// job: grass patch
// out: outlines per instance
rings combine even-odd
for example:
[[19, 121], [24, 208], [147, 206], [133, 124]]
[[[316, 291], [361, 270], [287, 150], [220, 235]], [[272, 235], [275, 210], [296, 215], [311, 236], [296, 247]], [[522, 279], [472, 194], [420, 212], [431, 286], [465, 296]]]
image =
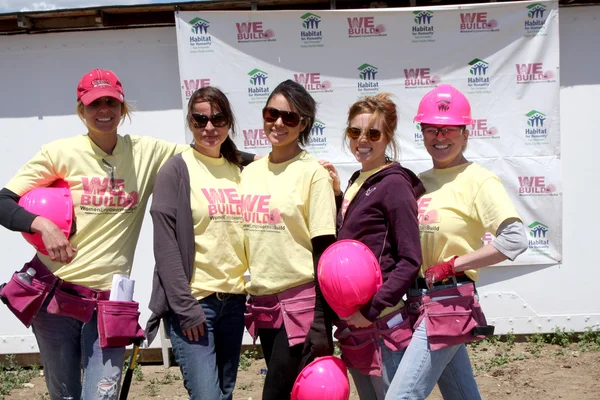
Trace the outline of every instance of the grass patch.
[[36, 364], [28, 368], [24, 368], [16, 364], [16, 360], [15, 355], [6, 355], [4, 361], [0, 363], [0, 398], [2, 398], [10, 393], [12, 390], [20, 388], [26, 383], [35, 377], [39, 375], [39, 368]]

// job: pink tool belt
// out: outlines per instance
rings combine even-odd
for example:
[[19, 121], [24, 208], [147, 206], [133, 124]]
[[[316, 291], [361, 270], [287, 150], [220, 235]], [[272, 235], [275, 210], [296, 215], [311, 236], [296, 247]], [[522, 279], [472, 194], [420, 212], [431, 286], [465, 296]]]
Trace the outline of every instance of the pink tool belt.
[[[84, 323], [90, 322], [96, 310], [98, 311], [98, 328], [101, 347], [120, 347], [128, 345], [132, 340], [144, 338], [144, 333], [138, 322], [138, 302], [108, 301], [111, 291], [102, 291], [62, 280], [51, 273], [47, 268], [36, 256], [19, 271], [15, 272], [9, 282], [3, 285], [0, 290], [0, 298], [12, 312], [28, 328], [47, 301], [46, 313], [72, 318]], [[30, 268], [35, 269], [36, 273], [29, 283], [18, 278], [17, 273], [26, 271]], [[135, 316], [135, 326], [133, 326], [133, 316]]]
[[[409, 308], [413, 310], [418, 308], [419, 312], [414, 324], [415, 329], [425, 318], [427, 335], [430, 348], [433, 351], [447, 347], [470, 342], [482, 340], [488, 335], [493, 333], [493, 327], [488, 325], [475, 291], [474, 283], [470, 282], [427, 292], [420, 299], [413, 297], [409, 299]], [[420, 303], [420, 308], [414, 305]], [[416, 315], [413, 311], [413, 320]]]
[[245, 324], [255, 343], [258, 336], [258, 329], [278, 329], [283, 325], [288, 336], [289, 345], [292, 346], [303, 343], [312, 323], [314, 319], [315, 297], [315, 282], [311, 282], [289, 289], [277, 294], [260, 296], [250, 296], [246, 304]]
[[407, 307], [403, 307], [377, 320], [368, 328], [357, 328], [349, 325], [342, 320], [336, 322], [337, 329], [334, 335], [339, 342], [342, 353], [342, 358], [349, 368], [354, 368], [364, 375], [382, 376], [382, 357], [381, 342], [391, 351], [400, 351], [408, 346], [412, 337], [412, 326], [407, 311]]

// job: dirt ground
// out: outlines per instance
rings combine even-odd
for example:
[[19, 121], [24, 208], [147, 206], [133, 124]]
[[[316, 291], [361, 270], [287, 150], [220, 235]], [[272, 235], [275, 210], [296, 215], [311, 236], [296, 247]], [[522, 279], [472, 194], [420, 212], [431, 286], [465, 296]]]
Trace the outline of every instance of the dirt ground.
[[[484, 399], [513, 400], [561, 399], [568, 400], [600, 399], [600, 351], [586, 351], [576, 344], [571, 344], [565, 347], [549, 344], [527, 343], [484, 342], [475, 346], [468, 346], [477, 381]], [[172, 367], [168, 370], [159, 365], [143, 365], [135, 374], [128, 399], [146, 399], [152, 397], [171, 400], [188, 398], [178, 367]], [[234, 398], [243, 400], [260, 399], [265, 370], [264, 359], [254, 359], [256, 351], [246, 350], [242, 357]], [[25, 388], [13, 390], [5, 399], [48, 399], [43, 376], [34, 378]], [[442, 399], [437, 389], [429, 398], [437, 400]], [[357, 400], [358, 396], [353, 389], [350, 399]]]

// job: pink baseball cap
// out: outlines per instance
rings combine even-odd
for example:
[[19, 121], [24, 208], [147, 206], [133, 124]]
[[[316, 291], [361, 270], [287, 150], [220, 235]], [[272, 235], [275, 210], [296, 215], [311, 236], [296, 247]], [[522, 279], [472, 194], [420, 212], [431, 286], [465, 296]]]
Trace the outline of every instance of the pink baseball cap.
[[77, 99], [81, 101], [84, 105], [88, 105], [94, 101], [102, 97], [111, 97], [123, 102], [124, 100], [124, 93], [123, 88], [119, 79], [114, 72], [109, 70], [95, 69], [82, 76], [77, 88]]

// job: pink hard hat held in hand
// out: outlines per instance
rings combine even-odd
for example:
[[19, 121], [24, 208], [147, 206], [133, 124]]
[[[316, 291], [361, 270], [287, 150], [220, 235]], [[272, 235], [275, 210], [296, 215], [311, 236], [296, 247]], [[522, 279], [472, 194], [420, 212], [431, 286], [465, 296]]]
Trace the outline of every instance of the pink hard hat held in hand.
[[300, 373], [295, 381], [291, 395], [291, 400], [348, 400], [350, 395], [350, 387], [345, 363], [339, 358], [332, 356], [328, 356], [318, 358], [304, 368]]
[[[63, 180], [58, 180], [48, 187], [35, 188], [23, 195], [17, 203], [26, 210], [32, 213], [48, 219], [58, 226], [68, 239], [73, 223], [73, 201], [68, 183]], [[22, 234], [26, 241], [32, 245], [35, 249], [43, 254], [48, 255], [40, 233], [27, 233], [23, 232]]]
[[442, 84], [429, 92], [421, 99], [418, 109], [417, 114], [414, 119], [414, 122], [437, 125], [446, 125], [459, 126], [472, 124], [471, 111], [471, 106], [466, 96], [453, 86], [448, 84]]
[[328, 247], [319, 260], [318, 271], [318, 281], [323, 295], [327, 302], [339, 317], [344, 318], [348, 317], [356, 312], [373, 297], [382, 284], [382, 276], [379, 264], [375, 256], [369, 248], [359, 241], [351, 240], [341, 240]]

